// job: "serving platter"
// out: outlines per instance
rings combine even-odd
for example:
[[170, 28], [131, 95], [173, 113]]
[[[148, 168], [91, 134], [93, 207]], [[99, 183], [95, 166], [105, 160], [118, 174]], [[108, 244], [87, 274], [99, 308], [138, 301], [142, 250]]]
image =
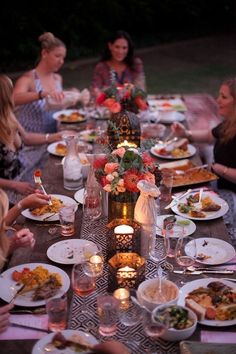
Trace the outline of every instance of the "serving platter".
[[[169, 169], [173, 171], [173, 187], [185, 186], [197, 184], [204, 183], [216, 180], [218, 179], [218, 176], [216, 175], [212, 172], [205, 168], [201, 168], [197, 169], [197, 165], [194, 165], [190, 160], [184, 159], [182, 160], [174, 161], [166, 163], [162, 163], [159, 165], [161, 170], [164, 169]], [[195, 168], [196, 166], [196, 169], [191, 171], [190, 169]], [[179, 173], [181, 172], [179, 171], [184, 172], [183, 174]], [[187, 171], [190, 170], [189, 172]]]

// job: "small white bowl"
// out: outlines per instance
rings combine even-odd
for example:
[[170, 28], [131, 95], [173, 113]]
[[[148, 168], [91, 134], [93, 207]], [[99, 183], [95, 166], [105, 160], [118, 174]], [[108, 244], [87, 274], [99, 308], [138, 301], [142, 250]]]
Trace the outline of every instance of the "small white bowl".
[[164, 332], [164, 333], [160, 335], [160, 339], [161, 338], [167, 341], [179, 341], [184, 340], [188, 338], [193, 334], [196, 329], [197, 323], [197, 317], [195, 313], [190, 309], [184, 306], [176, 305], [161, 305], [157, 307], [152, 311], [152, 317], [155, 322], [155, 320], [156, 314], [161, 310], [162, 310], [169, 307], [176, 306], [179, 308], [184, 309], [188, 311], [188, 318], [192, 320], [194, 322], [193, 323], [190, 327], [183, 329], [167, 328]]
[[177, 303], [179, 295], [179, 289], [176, 285], [176, 284], [171, 281], [166, 279], [162, 279], [162, 290], [161, 294], [166, 299], [163, 299], [159, 298], [158, 294], [159, 284], [159, 279], [157, 278], [152, 278], [154, 279], [150, 279], [146, 280], [140, 284], [137, 290], [137, 297], [140, 303], [152, 311], [153, 309], [159, 305], [166, 304], [170, 305], [173, 304]]

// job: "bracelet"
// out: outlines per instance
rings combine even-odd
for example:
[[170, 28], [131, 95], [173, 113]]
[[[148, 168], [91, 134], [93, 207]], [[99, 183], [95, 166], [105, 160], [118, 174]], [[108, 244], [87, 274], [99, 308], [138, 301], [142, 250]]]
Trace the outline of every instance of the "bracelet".
[[228, 170], [228, 168], [229, 167], [225, 166], [222, 172], [222, 176], [223, 178], [226, 174]]
[[24, 209], [23, 208], [21, 201], [19, 201], [16, 205], [16, 206], [20, 211]]
[[46, 143], [47, 142], [49, 142], [49, 138], [50, 134], [48, 132], [45, 136]]
[[43, 97], [43, 92], [41, 89], [38, 93], [38, 99], [41, 100], [45, 97]]

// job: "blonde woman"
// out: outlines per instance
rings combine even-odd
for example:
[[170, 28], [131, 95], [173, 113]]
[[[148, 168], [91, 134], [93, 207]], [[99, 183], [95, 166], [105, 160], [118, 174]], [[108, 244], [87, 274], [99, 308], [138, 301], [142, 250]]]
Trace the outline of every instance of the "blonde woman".
[[[62, 135], [66, 133], [65, 131], [51, 134], [43, 134], [27, 132], [17, 120], [13, 111], [14, 107], [13, 98], [13, 86], [11, 81], [6, 75], [0, 75], [0, 188], [8, 189], [10, 197], [10, 190], [17, 194], [26, 195], [34, 192], [35, 188], [31, 183], [22, 180], [24, 173], [27, 175], [25, 169], [27, 167], [33, 169], [37, 162], [31, 159], [30, 163], [25, 162], [20, 153], [23, 145], [44, 145], [53, 142], [58, 141], [62, 139]], [[11, 193], [10, 201], [15, 204], [16, 197]]]
[[[29, 229], [23, 229], [17, 232], [11, 237], [7, 237], [6, 234], [7, 227], [6, 226], [6, 220], [8, 212], [8, 198], [5, 192], [0, 189], [0, 270], [2, 269], [5, 263], [7, 257], [13, 252], [15, 248], [20, 247], [33, 247], [35, 243], [35, 240], [33, 235]], [[0, 307], [0, 333], [7, 329], [9, 322], [9, 318], [10, 316], [9, 311], [13, 308], [14, 304], [8, 304]], [[26, 197], [28, 198], [28, 203], [31, 203], [33, 198]], [[13, 213], [7, 221], [13, 220]], [[16, 217], [18, 212], [16, 212], [15, 217]]]

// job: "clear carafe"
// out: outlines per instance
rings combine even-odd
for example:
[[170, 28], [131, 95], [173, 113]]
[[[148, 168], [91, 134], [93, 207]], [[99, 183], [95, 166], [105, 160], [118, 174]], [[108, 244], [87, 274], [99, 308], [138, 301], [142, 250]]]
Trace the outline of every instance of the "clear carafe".
[[63, 168], [64, 188], [70, 190], [78, 190], [83, 187], [82, 165], [79, 158], [78, 154], [77, 149], [78, 138], [74, 135], [70, 135], [65, 137], [65, 139], [67, 146], [67, 154], [64, 159]]

